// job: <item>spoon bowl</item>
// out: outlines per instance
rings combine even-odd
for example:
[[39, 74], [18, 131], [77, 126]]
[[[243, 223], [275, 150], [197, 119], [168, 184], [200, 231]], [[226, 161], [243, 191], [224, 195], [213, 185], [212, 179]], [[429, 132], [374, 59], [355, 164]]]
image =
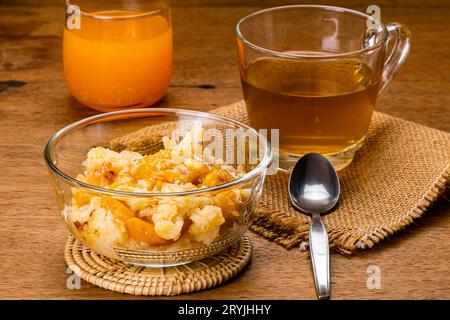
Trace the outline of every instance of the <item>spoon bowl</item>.
[[329, 160], [320, 154], [314, 153], [309, 153], [298, 160], [295, 165], [290, 176], [289, 183], [289, 196], [294, 206], [300, 211], [306, 214], [311, 215], [315, 213], [323, 214], [327, 213], [333, 209], [338, 201], [340, 193], [340, 186], [338, 177], [336, 172]]

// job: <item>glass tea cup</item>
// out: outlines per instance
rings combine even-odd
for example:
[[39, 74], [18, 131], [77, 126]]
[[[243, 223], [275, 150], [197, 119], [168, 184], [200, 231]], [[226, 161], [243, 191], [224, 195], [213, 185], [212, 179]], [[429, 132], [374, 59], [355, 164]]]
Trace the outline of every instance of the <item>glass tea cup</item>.
[[[410, 47], [410, 32], [406, 27], [396, 23], [384, 24], [361, 12], [337, 7], [314, 5], [293, 5], [272, 8], [256, 12], [241, 19], [237, 25], [237, 44], [240, 72], [247, 111], [251, 126], [260, 129], [279, 129], [279, 142], [278, 153], [281, 168], [289, 170], [300, 156], [312, 152], [320, 153], [328, 157], [338, 171], [351, 163], [356, 151], [363, 144], [378, 96], [383, 93], [404, 62]], [[387, 53], [388, 42], [393, 44], [391, 51]]]
[[136, 108], [150, 106], [159, 100], [166, 92], [170, 83], [170, 79], [172, 60], [172, 28], [169, 1], [143, 0], [67, 0], [67, 14], [63, 40], [63, 60], [65, 80], [73, 96], [82, 104], [101, 111], [113, 111], [131, 107]]

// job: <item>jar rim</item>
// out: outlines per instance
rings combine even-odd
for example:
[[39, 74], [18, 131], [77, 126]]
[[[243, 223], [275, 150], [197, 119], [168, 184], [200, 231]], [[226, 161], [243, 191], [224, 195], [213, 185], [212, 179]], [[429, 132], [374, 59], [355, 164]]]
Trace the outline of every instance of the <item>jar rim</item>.
[[81, 16], [98, 20], [112, 21], [119, 20], [123, 20], [141, 18], [147, 17], [155, 15], [160, 15], [163, 11], [168, 9], [170, 5], [166, 8], [163, 8], [152, 10], [142, 12], [130, 13], [129, 15], [119, 16], [114, 16], [92, 12], [85, 11], [79, 6], [75, 4], [70, 0], [66, 0], [66, 6], [74, 8], [74, 10], [78, 11]]

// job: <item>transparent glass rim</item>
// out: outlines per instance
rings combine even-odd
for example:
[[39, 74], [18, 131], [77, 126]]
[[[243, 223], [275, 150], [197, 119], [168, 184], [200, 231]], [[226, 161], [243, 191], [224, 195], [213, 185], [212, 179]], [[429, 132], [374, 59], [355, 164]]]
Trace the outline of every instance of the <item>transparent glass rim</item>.
[[[135, 19], [147, 17], [155, 15], [159, 15], [170, 7], [170, 0], [167, 0], [168, 4], [168, 8], [163, 8], [140, 13], [132, 14], [124, 16], [116, 16], [100, 15], [93, 13], [85, 11], [80, 7], [79, 11], [81, 15], [90, 18], [98, 20], [105, 20], [107, 21], [120, 20]], [[66, 7], [77, 5], [71, 3], [71, 0], [66, 0]]]
[[[75, 187], [85, 188], [101, 194], [115, 196], [140, 197], [165, 197], [174, 196], [197, 195], [224, 189], [244, 183], [262, 174], [264, 170], [268, 167], [272, 159], [272, 153], [270, 144], [265, 136], [261, 135], [253, 128], [236, 120], [209, 113], [184, 109], [162, 108], [139, 108], [141, 109], [124, 110], [100, 114], [83, 119], [70, 124], [59, 130], [50, 138], [45, 147], [44, 152], [44, 157], [47, 165], [51, 171]], [[257, 166], [243, 176], [224, 184], [208, 188], [179, 192], [155, 193], [148, 193], [130, 192], [103, 188], [82, 182], [60, 170], [54, 162], [51, 156], [51, 152], [56, 143], [68, 133], [90, 123], [100, 122], [98, 120], [105, 119], [110, 117], [114, 118], [122, 115], [144, 113], [146, 114], [162, 112], [177, 115], [185, 115], [198, 117], [234, 125], [250, 131], [258, 137], [259, 141], [259, 145], [263, 145], [265, 149], [264, 155]]]
[[335, 53], [316, 55], [309, 55], [297, 53], [289, 53], [270, 49], [257, 45], [245, 38], [241, 31], [241, 26], [247, 21], [251, 19], [270, 12], [292, 9], [310, 9], [312, 8], [343, 13], [347, 13], [369, 19], [371, 16], [362, 12], [350, 9], [340, 7], [324, 5], [288, 5], [282, 6], [274, 7], [257, 11], [246, 16], [239, 20], [236, 26], [236, 34], [239, 40], [243, 42], [246, 45], [258, 51], [277, 57], [291, 59], [312, 59], [316, 60], [325, 59], [331, 59], [354, 56], [371, 51], [383, 46], [386, 42], [388, 37], [388, 32], [386, 26], [380, 22], [378, 27], [381, 27], [383, 34], [382, 39], [376, 43], [363, 49], [341, 53]]

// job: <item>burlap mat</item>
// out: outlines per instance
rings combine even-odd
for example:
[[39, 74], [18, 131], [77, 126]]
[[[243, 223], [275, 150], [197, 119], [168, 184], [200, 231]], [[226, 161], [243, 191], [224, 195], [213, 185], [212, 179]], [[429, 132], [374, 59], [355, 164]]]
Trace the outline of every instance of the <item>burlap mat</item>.
[[[341, 195], [338, 207], [324, 218], [329, 234], [330, 244], [344, 253], [350, 253], [358, 249], [367, 249], [409, 225], [423, 214], [427, 208], [443, 194], [450, 179], [450, 134], [381, 113], [375, 112], [364, 146], [358, 151], [352, 164], [340, 172]], [[280, 171], [277, 175], [267, 176], [264, 192], [251, 230], [287, 248], [291, 248], [307, 240], [309, 231], [309, 217], [298, 213], [290, 204], [287, 188], [289, 175]], [[235, 104], [217, 109], [212, 112], [248, 123], [244, 103], [240, 102]]]
[[[423, 214], [445, 191], [450, 179], [450, 134], [380, 113], [375, 111], [364, 145], [357, 153], [352, 164], [340, 172], [341, 195], [338, 207], [323, 218], [329, 233], [330, 244], [343, 253], [351, 253], [359, 249], [367, 249], [406, 227]], [[309, 217], [299, 213], [291, 206], [287, 190], [289, 174], [280, 172], [275, 175], [267, 176], [264, 192], [251, 227], [254, 232], [289, 249], [300, 244], [305, 244], [308, 238], [309, 228]], [[214, 110], [211, 112], [248, 123], [244, 102], [240, 102]], [[146, 130], [144, 129], [121, 140], [120, 149], [132, 146]]]

